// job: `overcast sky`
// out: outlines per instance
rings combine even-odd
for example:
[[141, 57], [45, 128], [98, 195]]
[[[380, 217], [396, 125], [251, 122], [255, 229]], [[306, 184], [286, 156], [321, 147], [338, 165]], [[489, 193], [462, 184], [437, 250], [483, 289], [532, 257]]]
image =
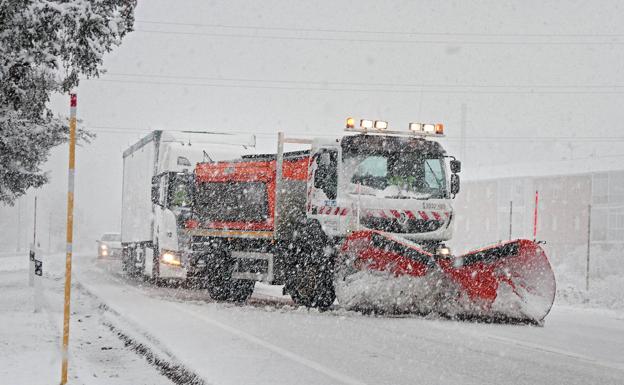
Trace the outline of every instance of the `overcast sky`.
[[[448, 138], [442, 141], [451, 153], [460, 155], [461, 105], [466, 104], [466, 150], [463, 158], [466, 177], [487, 177], [491, 167], [503, 165], [510, 170], [520, 163], [543, 172], [572, 157], [594, 169], [624, 161], [624, 108], [624, 11], [619, 1], [518, 1], [514, 2], [416, 1], [182, 1], [139, 1], [135, 29], [104, 62], [108, 73], [99, 79], [82, 81], [79, 88], [78, 114], [86, 128], [99, 134], [94, 143], [78, 152], [76, 205], [95, 232], [119, 228], [121, 183], [121, 151], [151, 129], [184, 129], [258, 133], [261, 150], [272, 151], [277, 129], [296, 134], [330, 135], [341, 133], [346, 116], [388, 120], [392, 128], [404, 129], [410, 121], [444, 122]], [[39, 194], [61, 194], [66, 187], [66, 149], [58, 149], [48, 165], [53, 177], [52, 185]], [[60, 114], [68, 114], [68, 97], [56, 95], [51, 106]]]

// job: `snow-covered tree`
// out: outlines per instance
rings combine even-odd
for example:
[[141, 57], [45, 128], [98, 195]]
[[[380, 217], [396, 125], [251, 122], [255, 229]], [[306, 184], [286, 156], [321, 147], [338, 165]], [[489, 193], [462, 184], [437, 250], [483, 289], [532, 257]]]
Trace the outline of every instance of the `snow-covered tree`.
[[[87, 77], [99, 77], [104, 54], [120, 44], [123, 37], [133, 29], [136, 0], [0, 0], [0, 203], [11, 204], [29, 188], [37, 188], [47, 182], [47, 177], [40, 167], [47, 160], [51, 148], [67, 141], [69, 131], [67, 120], [53, 115], [47, 104], [52, 92], [67, 92], [78, 84], [80, 75]], [[80, 130], [79, 138], [88, 139], [89, 135]]]

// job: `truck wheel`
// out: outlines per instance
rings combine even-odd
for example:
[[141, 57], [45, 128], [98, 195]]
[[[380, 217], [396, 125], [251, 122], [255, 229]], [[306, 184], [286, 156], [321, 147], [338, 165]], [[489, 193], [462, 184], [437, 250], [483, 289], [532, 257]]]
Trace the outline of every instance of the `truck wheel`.
[[125, 273], [130, 277], [134, 278], [137, 274], [136, 261], [137, 252], [136, 250], [136, 246], [130, 246], [125, 248], [123, 252], [122, 261], [122, 268]]
[[153, 258], [151, 279], [154, 284], [158, 286], [162, 285], [162, 280], [160, 279], [159, 268], [159, 258], [160, 254], [158, 244], [156, 243], [153, 247], [152, 258]]
[[295, 232], [293, 239], [293, 247], [289, 258], [292, 266], [293, 276], [289, 285], [291, 297], [295, 303], [308, 307], [316, 307], [324, 310], [330, 307], [336, 298], [333, 283], [333, 255], [327, 255], [327, 248], [330, 244], [325, 234], [318, 223], [314, 222], [309, 224]]
[[245, 302], [251, 295], [253, 293], [255, 282], [246, 280], [218, 279], [214, 278], [209, 280], [208, 281], [206, 286], [211, 298], [218, 301]]
[[240, 303], [244, 302], [252, 295], [255, 285], [255, 281], [243, 280], [231, 280], [230, 294], [227, 300]]
[[328, 309], [333, 303], [335, 299], [335, 294], [332, 275], [323, 270], [322, 266], [307, 266], [297, 273], [297, 283], [291, 295], [295, 303], [308, 307], [315, 307], [324, 310]]
[[208, 265], [206, 271], [207, 272], [206, 281], [206, 287], [212, 299], [220, 301], [244, 302], [253, 293], [255, 281], [239, 280], [232, 279], [232, 272], [233, 264], [227, 252], [219, 251], [212, 251], [210, 256], [207, 257]]
[[122, 271], [126, 274], [128, 274], [129, 270], [130, 250], [128, 247], [123, 247], [122, 252]]

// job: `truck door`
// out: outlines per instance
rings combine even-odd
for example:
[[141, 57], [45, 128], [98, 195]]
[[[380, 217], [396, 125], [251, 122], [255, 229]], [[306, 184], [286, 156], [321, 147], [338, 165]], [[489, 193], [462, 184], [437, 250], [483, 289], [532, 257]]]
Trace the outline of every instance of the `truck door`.
[[151, 251], [148, 251], [145, 260], [145, 272], [147, 275], [151, 275], [153, 271], [153, 265], [155, 257], [160, 255], [159, 250], [162, 246], [159, 244], [159, 240], [163, 234], [162, 227], [164, 212], [166, 210], [167, 178], [167, 174], [163, 173], [152, 178], [153, 210], [153, 224], [152, 247]]
[[341, 208], [337, 206], [338, 190], [338, 153], [336, 149], [322, 149], [314, 155], [311, 161], [311, 167], [312, 177], [309, 183], [308, 190], [308, 201], [307, 208], [308, 216], [317, 219], [329, 234], [338, 230], [338, 219], [340, 215]]
[[178, 178], [177, 173], [173, 172], [162, 174], [160, 186], [161, 205], [156, 216], [158, 233], [157, 231], [158, 246], [161, 253], [165, 250], [175, 252], [179, 251], [178, 234], [177, 212], [188, 206], [187, 185], [185, 178]]

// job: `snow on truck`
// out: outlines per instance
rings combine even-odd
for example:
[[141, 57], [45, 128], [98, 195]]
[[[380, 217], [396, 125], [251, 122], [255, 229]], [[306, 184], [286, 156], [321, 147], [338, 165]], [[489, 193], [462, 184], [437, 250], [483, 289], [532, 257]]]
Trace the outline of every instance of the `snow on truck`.
[[240, 155], [255, 145], [255, 137], [203, 132], [167, 132], [158, 130], [150, 133], [124, 151], [123, 156], [122, 212], [121, 221], [122, 268], [131, 275], [142, 275], [156, 280], [160, 278], [186, 278], [186, 271], [180, 263], [180, 258], [188, 242], [183, 231], [183, 224], [190, 217], [191, 203], [190, 187], [193, 183], [193, 171], [196, 163], [201, 161], [227, 159]]
[[[242, 301], [252, 294], [255, 280], [284, 285], [284, 290], [296, 303], [311, 307], [328, 308], [337, 299], [342, 306], [355, 309], [428, 312], [433, 311], [451, 315], [470, 315], [519, 319], [541, 322], [553, 305], [555, 286], [553, 272], [541, 247], [535, 241], [517, 240], [499, 244], [455, 257], [444, 243], [452, 237], [454, 212], [452, 202], [459, 189], [461, 164], [434, 139], [443, 136], [443, 125], [411, 123], [408, 131], [391, 131], [385, 121], [360, 120], [360, 127], [349, 117], [345, 134], [336, 138], [294, 139], [278, 134], [278, 153], [249, 155], [230, 161], [198, 163], [195, 170], [193, 215], [186, 223], [190, 246], [186, 262], [188, 274], [204, 282], [214, 299]], [[284, 143], [307, 144], [310, 150], [284, 152]]]

